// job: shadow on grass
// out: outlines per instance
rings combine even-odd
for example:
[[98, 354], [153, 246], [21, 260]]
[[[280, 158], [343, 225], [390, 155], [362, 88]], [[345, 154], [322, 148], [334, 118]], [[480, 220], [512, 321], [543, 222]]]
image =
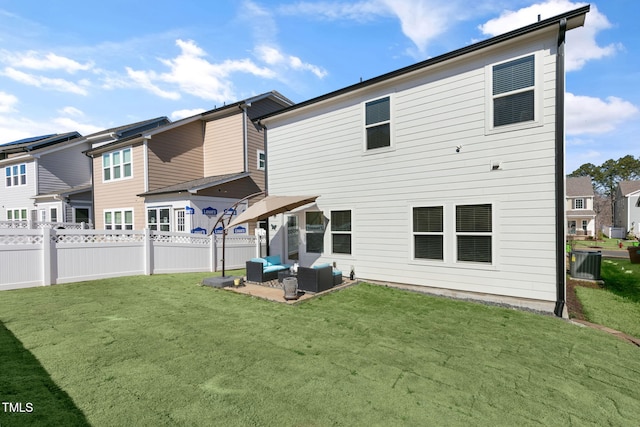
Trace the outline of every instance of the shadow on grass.
[[[605, 283], [605, 288], [615, 294], [629, 299], [635, 302], [640, 302], [640, 266], [630, 264], [629, 262], [617, 260], [615, 263], [603, 263], [601, 270], [602, 277]], [[620, 266], [627, 268], [624, 271]]]
[[54, 425], [65, 426], [88, 426], [89, 424], [81, 410], [77, 408], [67, 393], [58, 387], [41, 364], [0, 321], [0, 426], [4, 427], [13, 426], [50, 426]]

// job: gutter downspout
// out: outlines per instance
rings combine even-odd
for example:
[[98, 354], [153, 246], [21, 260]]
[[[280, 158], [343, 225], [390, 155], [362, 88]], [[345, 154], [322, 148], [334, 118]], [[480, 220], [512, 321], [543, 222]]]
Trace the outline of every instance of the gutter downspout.
[[564, 169], [565, 165], [564, 126], [565, 64], [565, 40], [567, 21], [564, 17], [559, 23], [559, 29], [557, 45], [556, 72], [556, 101], [555, 154], [555, 180], [556, 186], [555, 190], [556, 218], [556, 299], [554, 314], [559, 317], [563, 317], [566, 289], [566, 251], [565, 238], [566, 234], [565, 199], [565, 176]]
[[[264, 195], [266, 198], [269, 194], [268, 185], [268, 171], [269, 163], [268, 159], [267, 142], [267, 127], [262, 122], [258, 121], [257, 123], [264, 132], [263, 139], [263, 149], [265, 158], [264, 179]], [[267, 217], [267, 224], [265, 237], [266, 243], [266, 255], [269, 256], [270, 254], [270, 237], [269, 222]]]

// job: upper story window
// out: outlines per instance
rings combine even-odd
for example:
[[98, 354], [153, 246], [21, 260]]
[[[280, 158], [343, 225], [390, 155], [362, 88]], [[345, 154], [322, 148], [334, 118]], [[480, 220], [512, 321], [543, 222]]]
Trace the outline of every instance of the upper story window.
[[131, 147], [120, 150], [102, 154], [103, 170], [103, 181], [111, 181], [132, 177], [132, 170]]
[[20, 165], [7, 166], [5, 169], [5, 175], [6, 179], [5, 183], [6, 187], [18, 186], [27, 184], [26, 175], [26, 164], [18, 164]]
[[266, 166], [266, 159], [265, 152], [261, 150], [257, 150], [257, 169], [260, 170], [265, 170]]
[[584, 200], [583, 198], [576, 198], [578, 199], [574, 199], [574, 209], [585, 209], [585, 205]]
[[365, 121], [366, 143], [366, 150], [371, 150], [379, 148], [391, 146], [391, 125], [390, 102], [390, 97], [385, 97], [365, 103]]
[[493, 127], [496, 127], [536, 120], [535, 113], [535, 54], [518, 59], [492, 66], [492, 81]]

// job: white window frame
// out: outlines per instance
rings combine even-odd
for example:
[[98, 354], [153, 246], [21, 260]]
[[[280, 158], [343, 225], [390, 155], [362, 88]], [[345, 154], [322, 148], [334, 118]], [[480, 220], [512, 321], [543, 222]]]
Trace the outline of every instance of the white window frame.
[[[171, 231], [172, 225], [172, 210], [170, 206], [156, 206], [152, 207], [148, 207], [146, 210], [146, 219], [147, 225], [145, 226], [151, 230], [158, 231]], [[149, 223], [149, 211], [156, 211], [156, 217], [158, 221], [155, 223]], [[167, 218], [166, 216], [167, 222], [163, 222], [159, 212], [164, 210], [168, 211]]]
[[[325, 243], [326, 231], [326, 226], [324, 220], [324, 211], [309, 210], [304, 212], [304, 222], [305, 226], [304, 233], [305, 248], [305, 252], [309, 254], [322, 254], [326, 253]], [[313, 252], [309, 251], [308, 237], [311, 235], [318, 235], [322, 236], [322, 250], [319, 252]], [[309, 225], [307, 222], [307, 214], [311, 213], [319, 213], [323, 222], [318, 229], [308, 229]]]
[[[121, 208], [119, 209], [105, 209], [103, 212], [104, 226], [105, 230], [133, 230], [135, 222], [134, 217], [134, 208]], [[120, 213], [122, 221], [119, 225], [115, 222], [116, 214]], [[126, 222], [126, 213], [131, 211], [131, 222], [129, 223]], [[112, 220], [110, 224], [107, 224], [107, 214], [110, 212]]]
[[[103, 153], [101, 157], [102, 183], [111, 182], [129, 179], [133, 178], [133, 150], [131, 146], [129, 147], [125, 147], [121, 149]], [[129, 151], [130, 161], [128, 162], [124, 162], [125, 152]], [[116, 168], [120, 168], [120, 178], [114, 178]], [[126, 165], [129, 165], [130, 174], [125, 177], [125, 169]], [[120, 160], [118, 164], [114, 164], [114, 158], [117, 154]], [[109, 173], [109, 179], [105, 178], [105, 173], [108, 169]], [[105, 158], [108, 158], [108, 165], [105, 165]]]
[[50, 222], [54, 223], [59, 222], [58, 219], [58, 208], [56, 207], [52, 207], [49, 209], [50, 221]]
[[[347, 208], [335, 208], [329, 210], [329, 220], [330, 248], [330, 254], [337, 256], [344, 256], [349, 257], [353, 256], [354, 248], [354, 241], [353, 237], [354, 233], [354, 218], [353, 209]], [[332, 216], [333, 212], [343, 212], [347, 210], [350, 214], [350, 228], [348, 231], [334, 230]], [[350, 235], [351, 239], [350, 252], [346, 253], [338, 252], [333, 252], [333, 239], [334, 235]]]
[[[457, 265], [479, 265], [494, 266], [495, 262], [496, 248], [495, 250], [496, 240], [495, 232], [496, 224], [496, 204], [489, 201], [484, 202], [463, 202], [455, 203], [453, 207], [454, 251], [454, 260]], [[477, 206], [479, 205], [491, 205], [491, 231], [489, 232], [476, 231], [468, 232], [459, 232], [457, 229], [457, 206]], [[486, 236], [491, 237], [491, 262], [458, 260], [458, 236]]]
[[[23, 221], [27, 221], [29, 213], [27, 208], [10, 208], [6, 210], [7, 221], [16, 221], [14, 222]], [[19, 218], [15, 217], [17, 216], [21, 218]]]
[[266, 170], [266, 160], [265, 151], [263, 150], [257, 150], [257, 166], [256, 164], [257, 169], [262, 171]]
[[[542, 47], [535, 52], [517, 56], [510, 57], [502, 61], [490, 64], [485, 67], [485, 96], [486, 100], [485, 113], [485, 134], [493, 134], [542, 126], [544, 124], [543, 99], [543, 77], [544, 73], [543, 64], [543, 56], [540, 51]], [[533, 120], [526, 121], [498, 126], [494, 126], [494, 99], [528, 91], [530, 91], [532, 86], [500, 94], [493, 96], [493, 73], [494, 67], [524, 58], [534, 56], [534, 83], [533, 87], [534, 95], [534, 116]]]
[[27, 163], [21, 163], [20, 164], [10, 165], [5, 167], [5, 188], [23, 186], [27, 185]]
[[[586, 209], [585, 204], [586, 206], [585, 199], [583, 198], [576, 198], [575, 200], [574, 198], [573, 209], [576, 210], [582, 210]], [[580, 201], [582, 206], [580, 207], [578, 207], [578, 201]]]
[[[423, 263], [436, 263], [441, 264], [447, 260], [447, 250], [448, 246], [446, 229], [447, 223], [448, 207], [443, 204], [430, 204], [425, 203], [421, 204], [416, 204], [410, 207], [410, 220], [411, 250], [411, 259], [416, 262]], [[414, 214], [414, 209], [419, 208], [434, 208], [437, 207], [442, 207], [442, 232], [419, 232], [415, 231], [413, 226]], [[437, 235], [442, 236], [443, 242], [443, 255], [442, 259], [428, 258], [420, 258], [415, 256], [415, 236], [419, 236], [422, 235]]]
[[177, 232], [183, 232], [187, 231], [186, 222], [186, 209], [184, 208], [176, 208], [178, 209], [174, 209], [174, 213], [176, 222], [175, 224], [175, 228]]
[[[362, 115], [363, 137], [363, 154], [371, 155], [373, 154], [389, 152], [395, 150], [394, 141], [394, 98], [392, 94], [387, 94], [382, 96], [366, 100], [362, 104]], [[367, 104], [387, 98], [389, 99], [389, 119], [387, 120], [374, 123], [367, 125], [366, 120]], [[368, 143], [367, 136], [367, 129], [383, 125], [388, 123], [389, 127], [389, 146], [385, 146], [371, 149], [367, 148]]]

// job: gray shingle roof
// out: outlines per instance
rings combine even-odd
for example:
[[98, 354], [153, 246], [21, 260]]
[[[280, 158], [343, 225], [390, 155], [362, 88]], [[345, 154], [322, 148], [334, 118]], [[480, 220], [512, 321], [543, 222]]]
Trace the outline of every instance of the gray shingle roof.
[[621, 192], [623, 196], [625, 196], [636, 191], [640, 190], [640, 180], [635, 180], [637, 181], [622, 181], [618, 184]]
[[589, 197], [594, 197], [594, 192], [591, 177], [587, 176], [582, 177], [566, 177], [566, 197], [578, 197], [582, 196]]

